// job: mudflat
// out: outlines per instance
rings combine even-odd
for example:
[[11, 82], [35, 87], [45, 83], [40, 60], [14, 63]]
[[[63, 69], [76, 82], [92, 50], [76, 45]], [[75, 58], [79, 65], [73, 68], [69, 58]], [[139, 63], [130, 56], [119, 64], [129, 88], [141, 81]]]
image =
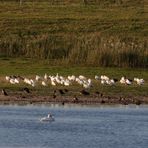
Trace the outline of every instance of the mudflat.
[[94, 93], [87, 95], [82, 95], [80, 94], [79, 96], [67, 95], [38, 95], [34, 93], [26, 94], [22, 93], [18, 91], [19, 92], [12, 93], [8, 95], [5, 95], [1, 94], [0, 97], [0, 103], [3, 104], [37, 104], [44, 103], [42, 104], [51, 103], [60, 103], [63, 105], [66, 103], [82, 104], [83, 105], [88, 104], [92, 105], [101, 104], [108, 104], [106, 105], [113, 104], [124, 104], [122, 105], [134, 104], [138, 105], [143, 104], [148, 104], [148, 97], [146, 96], [131, 96], [125, 97], [116, 95], [115, 97], [114, 95], [110, 96], [101, 94]]

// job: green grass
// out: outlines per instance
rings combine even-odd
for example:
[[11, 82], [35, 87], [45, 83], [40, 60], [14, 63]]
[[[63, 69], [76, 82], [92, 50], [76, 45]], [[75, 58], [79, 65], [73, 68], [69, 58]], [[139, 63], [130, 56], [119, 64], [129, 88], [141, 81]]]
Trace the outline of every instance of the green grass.
[[[93, 32], [97, 31], [102, 32], [112, 32], [116, 33], [116, 31], [127, 32], [133, 34], [138, 34], [143, 36], [143, 30], [147, 29], [147, 25], [145, 23], [147, 17], [144, 11], [143, 7], [138, 6], [122, 7], [117, 6], [111, 7], [102, 8], [97, 5], [90, 5], [86, 6], [82, 5], [70, 5], [66, 6], [62, 5], [50, 5], [46, 2], [42, 3], [41, 2], [32, 4], [30, 1], [30, 3], [26, 3], [21, 7], [16, 3], [0, 3], [1, 13], [0, 12], [1, 28], [1, 32], [8, 31], [5, 35], [9, 34], [17, 34], [19, 30], [23, 33], [29, 31], [33, 36], [33, 32], [40, 34], [44, 33], [63, 32]], [[140, 32], [136, 32], [131, 28], [136, 26], [139, 27]]]

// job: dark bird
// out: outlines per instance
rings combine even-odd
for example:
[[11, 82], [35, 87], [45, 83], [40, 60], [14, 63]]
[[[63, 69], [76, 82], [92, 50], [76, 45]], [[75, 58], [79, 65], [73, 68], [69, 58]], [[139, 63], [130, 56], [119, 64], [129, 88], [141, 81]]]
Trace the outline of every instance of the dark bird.
[[104, 104], [105, 102], [105, 100], [101, 100], [101, 103]]
[[80, 91], [81, 94], [85, 95], [89, 95], [91, 94], [87, 91], [83, 89], [83, 90]]
[[65, 102], [63, 100], [62, 105], [65, 105]]
[[113, 79], [115, 83], [119, 80], [115, 78]]
[[73, 102], [76, 103], [78, 102], [78, 98], [75, 96], [74, 95]]
[[142, 102], [139, 100], [138, 99], [135, 103], [136, 105], [140, 105]]
[[23, 87], [23, 91], [27, 92], [25, 93], [30, 93], [30, 92], [29, 88], [25, 87], [24, 89]]
[[103, 97], [103, 93], [100, 93], [100, 97]]
[[127, 79], [131, 82], [133, 82], [133, 80], [131, 79]]
[[61, 95], [64, 95], [66, 93], [61, 89], [58, 90]]
[[109, 96], [107, 96], [107, 99], [110, 100], [112, 98]]
[[99, 95], [101, 93], [98, 91], [96, 91], [95, 94]]
[[23, 80], [25, 79], [21, 76], [19, 76], [17, 77], [21, 80]]
[[53, 98], [55, 99], [57, 96], [57, 91], [55, 89], [53, 92]]
[[8, 96], [7, 91], [6, 93], [5, 89], [2, 89], [2, 93], [4, 96]]
[[18, 77], [16, 75], [13, 75], [10, 77], [14, 79]]
[[95, 96], [99, 97], [100, 96], [100, 92], [98, 91], [96, 91], [94, 92]]
[[55, 99], [57, 97], [56, 94], [53, 94], [53, 98]]
[[68, 89], [64, 89], [64, 92], [68, 92]]

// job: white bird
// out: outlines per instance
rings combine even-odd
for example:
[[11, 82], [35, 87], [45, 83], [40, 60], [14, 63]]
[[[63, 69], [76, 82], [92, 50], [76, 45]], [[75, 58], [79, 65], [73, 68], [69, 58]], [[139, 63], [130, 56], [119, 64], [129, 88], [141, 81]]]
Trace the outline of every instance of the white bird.
[[95, 79], [98, 80], [99, 80], [99, 76], [97, 75], [95, 75]]
[[112, 81], [110, 80], [106, 80], [106, 84], [111, 85], [112, 85]]
[[70, 82], [67, 78], [64, 82], [65, 87], [66, 86], [69, 86], [70, 84]]
[[42, 81], [42, 83], [40, 83], [44, 86], [46, 86], [48, 85], [44, 82], [46, 81]]
[[31, 82], [31, 86], [34, 87], [35, 87], [36, 84], [34, 80], [31, 79], [30, 82]]
[[14, 82], [18, 84], [19, 82], [20, 81], [16, 78], [15, 77]]
[[90, 85], [86, 83], [83, 83], [83, 87], [86, 89], [89, 89], [90, 87]]
[[135, 80], [137, 84], [140, 85], [144, 84], [144, 79], [134, 78], [134, 82]]
[[86, 77], [82, 75], [79, 75], [79, 79], [84, 80], [86, 80]]
[[132, 83], [129, 79], [125, 79], [127, 80], [125, 81], [127, 85], [131, 85]]
[[61, 80], [57, 77], [55, 77], [56, 82], [59, 84], [61, 83]]
[[24, 78], [24, 83], [28, 84], [32, 86], [34, 81], [32, 79]]
[[75, 75], [72, 75], [71, 78], [72, 81], [75, 81], [76, 77]]
[[110, 80], [108, 79], [110, 78], [105, 75], [101, 75], [100, 79], [101, 77], [101, 80], [106, 80], [104, 81]]
[[84, 88], [88, 89], [92, 87], [92, 83], [91, 79], [89, 79], [86, 81], [84, 80], [82, 85], [83, 85]]
[[122, 84], [126, 84], [126, 80], [125, 77], [121, 77], [120, 82]]
[[76, 78], [73, 74], [72, 76], [68, 76], [67, 79], [71, 81], [75, 81]]
[[52, 79], [51, 84], [52, 86], [56, 86], [56, 84]]
[[40, 119], [40, 121], [45, 122], [50, 122], [55, 121], [54, 117], [49, 113], [47, 117], [44, 117]]
[[103, 78], [101, 81], [101, 84], [106, 84], [106, 82]]
[[41, 77], [37, 75], [36, 74], [35, 80], [38, 81], [42, 78]]
[[11, 84], [16, 84], [14, 79], [11, 78], [10, 81]]
[[5, 78], [8, 82], [10, 80], [10, 76], [6, 76]]
[[47, 80], [48, 78], [48, 76], [45, 72], [44, 79]]

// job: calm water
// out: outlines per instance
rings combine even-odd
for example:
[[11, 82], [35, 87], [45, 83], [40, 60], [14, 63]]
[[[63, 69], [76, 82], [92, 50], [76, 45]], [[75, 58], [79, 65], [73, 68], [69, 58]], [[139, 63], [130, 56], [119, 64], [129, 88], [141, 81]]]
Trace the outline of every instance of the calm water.
[[[4, 106], [0, 105], [0, 147], [37, 147], [60, 148], [148, 148], [148, 106], [138, 107], [134, 106], [128, 107], [123, 106], [115, 107], [90, 107], [70, 106], [66, 107], [54, 106]], [[51, 123], [43, 123], [39, 121], [40, 118], [47, 115], [48, 111], [55, 115], [55, 121]]]

